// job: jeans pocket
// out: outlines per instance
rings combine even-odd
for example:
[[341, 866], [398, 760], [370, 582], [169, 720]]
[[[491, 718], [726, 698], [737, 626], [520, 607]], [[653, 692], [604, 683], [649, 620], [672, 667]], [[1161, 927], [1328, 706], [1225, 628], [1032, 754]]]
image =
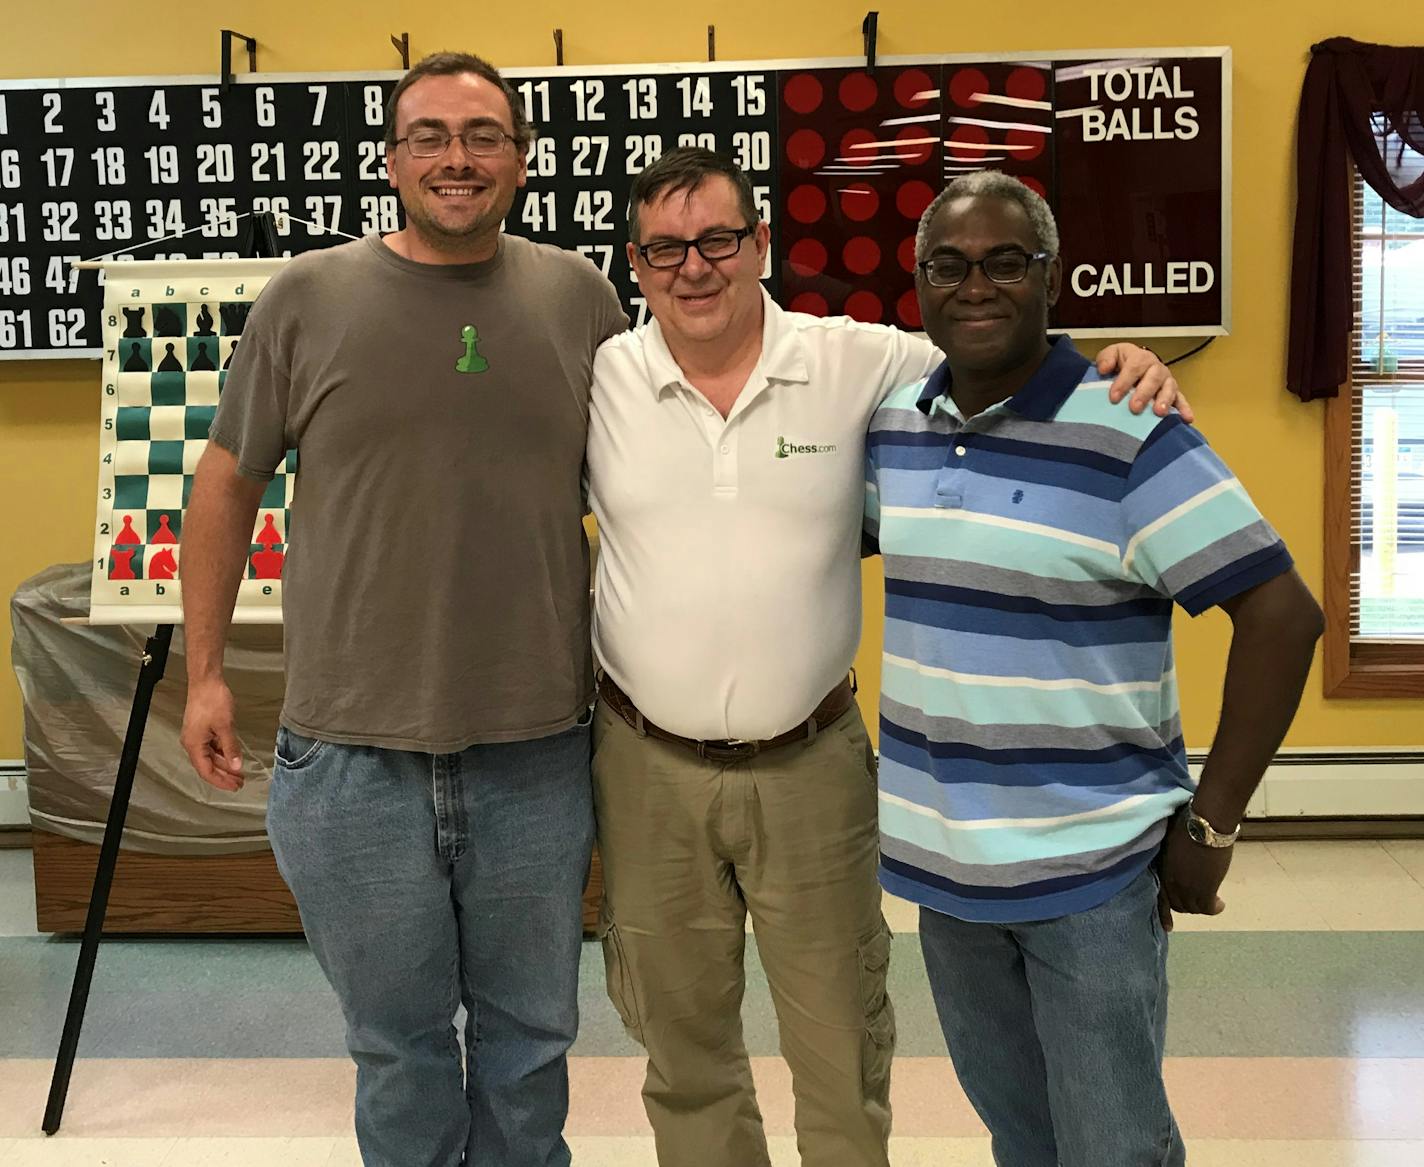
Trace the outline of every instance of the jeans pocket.
[[623, 951], [621, 937], [605, 903], [600, 915], [598, 933], [604, 955], [607, 993], [629, 1035], [641, 1045], [643, 1041], [642, 1029], [631, 972]]
[[291, 731], [285, 726], [279, 725], [274, 756], [277, 767], [290, 772], [302, 769], [313, 763], [324, 749], [327, 743], [318, 739], [309, 738]]

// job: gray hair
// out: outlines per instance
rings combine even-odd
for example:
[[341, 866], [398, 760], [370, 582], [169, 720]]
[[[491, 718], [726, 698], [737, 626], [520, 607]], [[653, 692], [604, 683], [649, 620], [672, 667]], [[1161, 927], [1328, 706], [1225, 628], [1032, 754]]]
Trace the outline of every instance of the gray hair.
[[1055, 257], [1059, 254], [1060, 240], [1054, 215], [1044, 199], [1019, 180], [996, 170], [984, 170], [963, 175], [953, 180], [928, 206], [920, 219], [916, 236], [915, 254], [917, 262], [924, 260], [928, 244], [929, 226], [942, 206], [952, 199], [975, 197], [1000, 199], [1018, 204], [1024, 211], [1034, 231], [1038, 248]]

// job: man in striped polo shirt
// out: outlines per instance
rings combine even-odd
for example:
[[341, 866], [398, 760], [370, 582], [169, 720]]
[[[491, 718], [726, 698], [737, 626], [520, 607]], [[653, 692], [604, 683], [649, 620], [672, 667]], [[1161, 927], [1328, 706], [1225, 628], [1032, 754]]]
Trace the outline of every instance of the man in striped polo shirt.
[[[886, 607], [879, 780], [883, 886], [921, 905], [921, 942], [941, 1023], [961, 1084], [992, 1133], [995, 1160], [1005, 1167], [1137, 1167], [1186, 1161], [1160, 1076], [1166, 1004], [1166, 937], [1172, 910], [1216, 914], [1239, 819], [1295, 712], [1323, 620], [1281, 541], [1206, 442], [1179, 419], [1114, 409], [1094, 366], [1045, 329], [1061, 283], [1057, 230], [1047, 204], [1015, 179], [986, 171], [956, 181], [926, 210], [917, 239], [917, 285], [927, 333], [948, 359], [926, 379], [893, 392], [874, 415], [868, 439], [866, 534], [885, 557]], [[1218, 734], [1194, 795], [1181, 735], [1171, 636], [1173, 602], [1193, 614], [1222, 606], [1234, 624]]]

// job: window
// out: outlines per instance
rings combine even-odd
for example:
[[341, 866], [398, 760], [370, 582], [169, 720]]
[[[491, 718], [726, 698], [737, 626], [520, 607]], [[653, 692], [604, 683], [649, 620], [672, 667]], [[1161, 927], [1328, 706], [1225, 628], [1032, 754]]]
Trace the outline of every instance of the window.
[[[1325, 652], [1327, 694], [1335, 696], [1424, 696], [1424, 222], [1389, 207], [1356, 173], [1353, 185], [1353, 278], [1356, 327], [1351, 346], [1351, 384], [1327, 406], [1326, 529], [1326, 605], [1329, 618]], [[1424, 174], [1424, 157], [1391, 137], [1386, 150], [1402, 185]]]

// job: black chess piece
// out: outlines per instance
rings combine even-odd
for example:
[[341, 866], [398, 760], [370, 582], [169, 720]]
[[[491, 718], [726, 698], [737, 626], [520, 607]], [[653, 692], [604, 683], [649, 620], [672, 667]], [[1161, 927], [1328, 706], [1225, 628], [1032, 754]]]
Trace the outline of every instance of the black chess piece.
[[123, 372], [150, 372], [149, 367], [142, 354], [142, 347], [136, 343], [132, 344], [130, 353], [122, 367]]
[[206, 343], [200, 341], [197, 346], [197, 354], [193, 359], [189, 367], [189, 371], [216, 371], [216, 367], [211, 357], [208, 353], [208, 347]]
[[234, 341], [231, 349], [222, 367], [227, 371], [230, 367], [231, 362], [236, 349], [238, 342]]
[[175, 347], [174, 343], [167, 343], [166, 348], [166, 355], [158, 365], [156, 372], [184, 372], [183, 366], [175, 356]]
[[220, 304], [220, 314], [222, 322], [222, 333], [227, 336], [240, 335], [244, 328], [251, 306], [250, 302], [235, 302]]
[[214, 319], [206, 303], [201, 305], [196, 321], [197, 328], [193, 334], [197, 336], [211, 336], [215, 335], [212, 327]]
[[178, 314], [168, 307], [162, 306], [156, 306], [154, 310], [154, 336], [182, 336], [182, 328]]
[[144, 337], [148, 335], [144, 327], [143, 319], [146, 309], [142, 307], [132, 308], [125, 307], [123, 310], [128, 324], [122, 334], [124, 338]]

